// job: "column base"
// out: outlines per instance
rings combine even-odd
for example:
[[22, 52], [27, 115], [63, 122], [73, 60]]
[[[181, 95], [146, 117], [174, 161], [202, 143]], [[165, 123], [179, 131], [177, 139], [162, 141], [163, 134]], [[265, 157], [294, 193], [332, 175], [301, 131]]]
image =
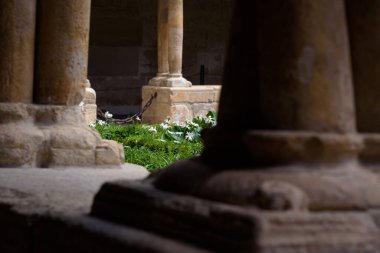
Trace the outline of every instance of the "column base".
[[[211, 141], [206, 139], [206, 151], [201, 157], [175, 163], [163, 170], [153, 174], [145, 180], [137, 182], [117, 182], [105, 184], [95, 198], [92, 210], [93, 216], [126, 225], [136, 227], [168, 237], [172, 239], [189, 243], [213, 252], [245, 252], [266, 253], [270, 252], [293, 253], [333, 253], [337, 252], [356, 253], [361, 251], [377, 253], [380, 249], [379, 237], [380, 233], [380, 175], [369, 170], [357, 161], [357, 156], [369, 152], [368, 136], [303, 132], [249, 131], [245, 133], [228, 136], [231, 132], [226, 131], [224, 136], [219, 129], [217, 136], [219, 141], [214, 140], [215, 145], [220, 144], [218, 151], [220, 163], [214, 163], [217, 153], [210, 159], [207, 148]], [[239, 137], [235, 143], [244, 143], [245, 155], [253, 159], [241, 164], [239, 154], [222, 153], [222, 149], [234, 144], [229, 140]], [[236, 165], [232, 164], [228, 161], [235, 161]], [[255, 158], [260, 162], [254, 163]], [[272, 158], [273, 162], [268, 162]]]
[[167, 87], [145, 86], [142, 89], [143, 107], [150, 98], [152, 94], [157, 93], [157, 97], [149, 108], [143, 113], [143, 122], [149, 124], [163, 123], [168, 117], [175, 122], [184, 122], [192, 119], [193, 117], [206, 115], [208, 111], [216, 111], [218, 107], [219, 97], [221, 86], [217, 85], [198, 85], [200, 86], [184, 87]]
[[[117, 182], [105, 184], [96, 196], [92, 209], [91, 215], [114, 223], [137, 228], [157, 234], [178, 241], [203, 248], [208, 252], [219, 252], [266, 253], [270, 252], [293, 253], [334, 253], [338, 252], [353, 253], [361, 252], [374, 253], [379, 251], [380, 245], [378, 239], [380, 235], [379, 228], [375, 221], [379, 216], [379, 211], [349, 210], [335, 210], [316, 211], [292, 209], [284, 210], [266, 210], [251, 206], [237, 205], [210, 200], [186, 194], [168, 192], [158, 189], [147, 180], [143, 182]], [[273, 185], [270, 192], [273, 197], [280, 196], [284, 190]], [[335, 193], [331, 190], [330, 195], [340, 195], [340, 191]], [[328, 192], [327, 188], [324, 192]]]
[[97, 131], [87, 126], [79, 106], [62, 106], [40, 105], [33, 105], [10, 103], [0, 103], [0, 131], [2, 134], [0, 137], [0, 167], [62, 167], [69, 166], [92, 167], [96, 166], [117, 167], [122, 167], [124, 164], [124, 154], [122, 145], [115, 142], [107, 140], [102, 140]]

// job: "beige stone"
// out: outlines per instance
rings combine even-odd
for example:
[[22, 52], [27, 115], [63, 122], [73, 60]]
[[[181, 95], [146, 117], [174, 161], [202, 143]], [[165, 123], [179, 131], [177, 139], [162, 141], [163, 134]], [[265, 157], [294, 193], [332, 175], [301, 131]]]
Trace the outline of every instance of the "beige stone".
[[0, 102], [16, 102], [31, 103], [33, 94], [34, 62], [34, 53], [36, 9], [36, 0], [2, 0], [0, 3], [0, 61]]
[[96, 148], [96, 164], [99, 165], [116, 165], [123, 164], [124, 162], [124, 150], [122, 145], [114, 141], [110, 140], [102, 140], [100, 146], [99, 144]]
[[90, 11], [90, 0], [77, 1], [75, 0], [59, 0], [55, 1], [41, 0], [39, 3], [39, 10], [38, 27], [39, 33], [37, 49], [38, 54], [37, 58], [36, 75], [35, 92], [36, 102], [40, 104], [65, 105], [78, 105], [83, 99], [85, 92], [85, 84], [87, 77], [88, 45], [89, 33]]
[[87, 126], [82, 112], [79, 106], [60, 106], [38, 105], [31, 105], [12, 103], [0, 103], [0, 133], [0, 167], [53, 167], [76, 166], [86, 167], [103, 166], [122, 167], [124, 163], [124, 153], [121, 145], [111, 141], [103, 141], [97, 131]]
[[161, 123], [167, 118], [175, 119], [175, 121], [182, 122], [193, 119], [193, 117], [206, 115], [208, 111], [217, 111], [218, 107], [217, 99], [216, 98], [219, 94], [221, 86], [215, 85], [195, 85], [191, 87], [165, 87], [143, 86], [142, 95], [143, 100], [142, 105], [144, 106], [153, 94], [157, 92], [157, 97], [153, 101], [151, 106], [143, 115], [143, 122], [148, 123]]

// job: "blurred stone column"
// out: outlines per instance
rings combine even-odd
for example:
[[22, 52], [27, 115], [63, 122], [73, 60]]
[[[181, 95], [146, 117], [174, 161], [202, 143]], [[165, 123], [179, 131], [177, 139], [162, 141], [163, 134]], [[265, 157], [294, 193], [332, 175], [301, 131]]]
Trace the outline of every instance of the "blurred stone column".
[[[351, 73], [349, 47], [345, 16], [344, 4], [342, 0], [332, 1], [325, 0], [313, 1], [290, 0], [280, 4], [275, 1], [256, 1], [256, 7], [252, 9], [243, 1], [236, 4], [234, 22], [226, 61], [218, 120], [218, 130], [230, 132], [225, 138], [211, 137], [215, 134], [206, 135], [206, 152], [218, 154], [223, 150], [226, 154], [231, 153], [241, 156], [246, 148], [236, 143], [243, 138], [240, 134], [249, 129], [270, 131], [274, 134], [279, 131], [291, 131], [295, 134], [299, 131], [342, 134], [355, 132], [355, 120], [353, 87]], [[230, 139], [231, 145], [221, 143]], [[268, 14], [276, 8], [276, 15]], [[252, 155], [244, 154], [252, 159]]]
[[9, 102], [31, 103], [33, 94], [34, 51], [36, 12], [36, 0], [0, 0], [0, 103]]
[[162, 81], [166, 79], [169, 73], [168, 50], [168, 16], [169, 0], [158, 0], [158, 8], [157, 31], [157, 43], [158, 65], [158, 69], [157, 76], [149, 81], [149, 85], [157, 86], [161, 86]]
[[85, 85], [87, 77], [88, 47], [91, 0], [83, 0], [79, 1], [71, 0], [39, 0], [39, 14], [37, 56], [35, 98], [35, 102], [39, 104], [64, 105], [77, 105], [82, 101], [85, 91]]

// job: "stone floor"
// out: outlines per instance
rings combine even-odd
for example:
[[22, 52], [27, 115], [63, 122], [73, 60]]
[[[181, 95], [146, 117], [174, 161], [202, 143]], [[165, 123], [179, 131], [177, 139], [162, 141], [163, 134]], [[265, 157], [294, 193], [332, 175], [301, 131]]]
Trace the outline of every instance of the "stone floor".
[[43, 212], [49, 211], [76, 214], [87, 213], [90, 209], [93, 197], [103, 183], [109, 181], [128, 179], [132, 180], [145, 178], [150, 173], [143, 167], [132, 164], [126, 164], [123, 169], [98, 169], [82, 168], [48, 169], [34, 169], [18, 168], [0, 169], [0, 203], [4, 203], [17, 206], [18, 209], [29, 209], [32, 204], [34, 212], [38, 211]]

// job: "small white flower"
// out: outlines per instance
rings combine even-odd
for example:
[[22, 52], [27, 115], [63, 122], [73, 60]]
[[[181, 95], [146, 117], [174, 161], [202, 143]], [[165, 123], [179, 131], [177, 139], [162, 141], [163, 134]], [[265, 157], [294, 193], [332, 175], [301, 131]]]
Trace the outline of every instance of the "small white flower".
[[98, 120], [98, 124], [102, 126], [107, 124], [106, 123], [106, 122], [102, 120]]
[[113, 114], [112, 114], [107, 111], [105, 112], [105, 116], [107, 119], [111, 119], [113, 116]]
[[96, 124], [95, 123], [91, 123], [89, 126], [93, 128], [97, 127], [96, 126]]
[[84, 102], [82, 100], [79, 105], [81, 107], [83, 107], [84, 106]]
[[168, 118], [163, 122], [166, 124], [170, 124], [170, 119]]
[[199, 125], [198, 124], [191, 121], [190, 123], [189, 121], [189, 125], [191, 125], [195, 127], [199, 127]]
[[187, 132], [185, 138], [189, 141], [193, 141], [195, 137], [195, 134], [191, 132]]
[[160, 124], [161, 128], [163, 128], [165, 130], [169, 128], [169, 125], [164, 123], [162, 123]]
[[157, 133], [157, 131], [155, 127], [151, 126], [149, 128], [148, 126], [148, 131], [155, 133]]
[[140, 117], [136, 116], [136, 120], [139, 121], [141, 121]]

